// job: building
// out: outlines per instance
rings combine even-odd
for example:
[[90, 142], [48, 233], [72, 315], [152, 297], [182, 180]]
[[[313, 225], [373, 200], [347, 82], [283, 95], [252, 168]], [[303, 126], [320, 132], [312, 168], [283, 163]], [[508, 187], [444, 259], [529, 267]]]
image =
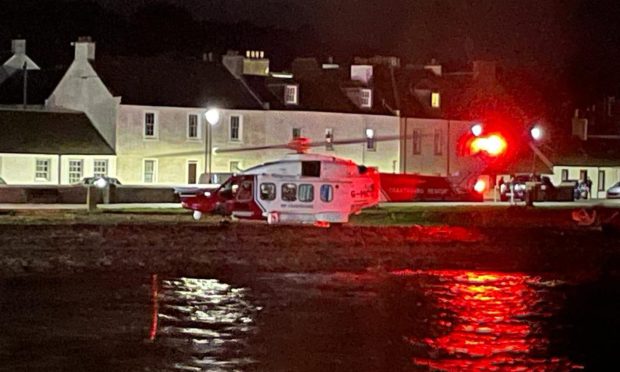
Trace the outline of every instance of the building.
[[0, 132], [2, 136], [0, 143], [0, 176], [9, 184], [23, 184], [54, 185], [78, 183], [86, 175], [107, 175], [114, 176], [116, 171], [116, 159], [114, 151], [96, 130], [85, 114], [79, 112], [30, 110], [0, 109]]

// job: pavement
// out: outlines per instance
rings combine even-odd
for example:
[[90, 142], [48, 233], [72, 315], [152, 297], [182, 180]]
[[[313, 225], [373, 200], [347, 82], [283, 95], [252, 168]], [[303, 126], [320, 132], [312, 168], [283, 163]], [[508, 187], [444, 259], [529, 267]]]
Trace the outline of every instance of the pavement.
[[[571, 202], [537, 202], [533, 205], [541, 207], [576, 208], [574, 207], [584, 208], [598, 206], [616, 208], [620, 208], [620, 199], [611, 200], [607, 199], [590, 199], [588, 200], [579, 200]], [[15, 210], [87, 210], [87, 204], [37, 204], [15, 203], [13, 204], [0, 204], [0, 211]], [[413, 205], [435, 207], [468, 206], [508, 206], [511, 202], [487, 201], [482, 202], [427, 202], [405, 203], [381, 203], [380, 206], [409, 206]], [[118, 204], [98, 204], [97, 208], [103, 210], [160, 209], [181, 209], [180, 203], [120, 203]], [[524, 206], [525, 202], [518, 202], [514, 204]]]

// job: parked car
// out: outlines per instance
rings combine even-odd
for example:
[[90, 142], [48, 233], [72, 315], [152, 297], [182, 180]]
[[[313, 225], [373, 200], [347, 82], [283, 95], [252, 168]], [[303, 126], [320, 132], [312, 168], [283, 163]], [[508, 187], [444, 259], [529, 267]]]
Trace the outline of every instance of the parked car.
[[610, 199], [619, 199], [620, 197], [620, 182], [618, 182], [615, 184], [607, 190], [606, 195], [607, 198]]
[[532, 180], [532, 176], [528, 174], [529, 175], [517, 175], [512, 178], [511, 181], [505, 183], [500, 186], [500, 201], [506, 201], [511, 200], [511, 194], [514, 194], [514, 200], [525, 200], [526, 186], [526, 182], [530, 182]]
[[116, 186], [121, 185], [121, 182], [116, 178], [104, 176], [104, 177], [99, 176], [97, 177], [86, 177], [82, 179], [79, 183], [79, 184], [86, 185], [94, 185], [100, 187], [104, 187], [108, 185], [114, 185]]

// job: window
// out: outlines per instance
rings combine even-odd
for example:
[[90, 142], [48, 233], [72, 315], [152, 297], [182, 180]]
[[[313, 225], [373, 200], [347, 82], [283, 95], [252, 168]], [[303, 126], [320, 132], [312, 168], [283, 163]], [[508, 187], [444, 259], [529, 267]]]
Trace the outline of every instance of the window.
[[440, 98], [440, 93], [438, 92], [432, 92], [431, 95], [431, 107], [434, 108], [440, 108], [440, 103], [441, 105]]
[[563, 182], [568, 180], [569, 178], [569, 170], [567, 169], [562, 169], [561, 172], [561, 181]]
[[143, 178], [145, 183], [155, 183], [157, 174], [156, 173], [156, 160], [144, 160], [144, 171]]
[[102, 159], [98, 159], [100, 160], [94, 160], [93, 176], [98, 177], [102, 177], [107, 176], [108, 168], [108, 160]]
[[599, 170], [598, 173], [598, 191], [605, 191], [605, 171], [603, 170]]
[[320, 177], [321, 173], [321, 162], [319, 161], [302, 161], [302, 176], [307, 177]]
[[293, 128], [292, 131], [292, 137], [293, 139], [297, 139], [297, 138], [301, 137], [301, 128]]
[[252, 200], [253, 192], [253, 181], [249, 180], [244, 180], [239, 187], [236, 196], [236, 200], [242, 202], [246, 202]]
[[299, 187], [298, 193], [298, 197], [301, 202], [312, 202], [314, 199], [314, 186], [311, 184], [301, 184]]
[[296, 185], [291, 183], [287, 183], [282, 185], [282, 200], [284, 201], [288, 201], [292, 202], [296, 201], [296, 197], [297, 191]]
[[262, 183], [260, 186], [260, 199], [263, 200], [270, 201], [275, 200], [276, 196], [276, 185], [273, 183]]
[[298, 86], [296, 85], [286, 85], [285, 88], [284, 94], [285, 104], [297, 104], [298, 102]]
[[371, 108], [372, 106], [372, 91], [369, 89], [361, 89], [360, 92], [360, 106], [364, 108]]
[[325, 184], [321, 186], [320, 191], [320, 195], [321, 201], [326, 202], [331, 202], [333, 199], [333, 188], [331, 185]]
[[49, 181], [50, 179], [50, 165], [51, 161], [48, 159], [37, 159], [36, 161], [35, 176], [35, 180], [40, 181]]
[[144, 118], [144, 137], [148, 138], [152, 138], [156, 137], [157, 133], [156, 122], [155, 113], [151, 112], [146, 112]]
[[580, 170], [580, 180], [582, 181], [586, 181], [588, 176], [587, 174], [587, 170], [582, 170], [584, 169]]
[[376, 149], [375, 133], [374, 129], [367, 128], [365, 131], [366, 143], [366, 149], [370, 151], [375, 151]]
[[325, 149], [328, 151], [332, 151], [334, 150], [333, 143], [333, 129], [331, 128], [326, 128], [325, 133]]
[[230, 117], [230, 141], [239, 141], [241, 140], [242, 124], [241, 116], [240, 116], [235, 115]]
[[69, 163], [69, 183], [77, 183], [82, 179], [83, 171], [83, 161], [81, 160], [70, 160]]
[[415, 129], [414, 129], [412, 133], [412, 153], [415, 155], [421, 154], [421, 135], [419, 130]]
[[188, 117], [187, 133], [187, 137], [190, 139], [195, 139], [199, 138], [199, 119], [198, 121], [199, 116], [196, 114], [189, 114]]
[[443, 131], [440, 129], [435, 129], [434, 134], [434, 154], [437, 155], [442, 155], [443, 153]]

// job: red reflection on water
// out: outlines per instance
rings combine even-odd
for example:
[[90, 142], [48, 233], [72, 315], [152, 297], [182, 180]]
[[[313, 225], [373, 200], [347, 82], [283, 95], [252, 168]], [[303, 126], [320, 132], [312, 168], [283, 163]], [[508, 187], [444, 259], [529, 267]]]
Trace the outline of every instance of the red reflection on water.
[[158, 293], [158, 278], [157, 274], [151, 274], [151, 292], [152, 312], [152, 316], [150, 329], [149, 334], [149, 340], [153, 341], [156, 337], [158, 326], [158, 314], [159, 310]]
[[[424, 358], [412, 358], [415, 364], [429, 367], [433, 369], [450, 371], [457, 370], [539, 370], [580, 368], [564, 358], [543, 358], [537, 356], [545, 354], [548, 342], [540, 330], [540, 319], [549, 315], [538, 310], [542, 301], [541, 294], [530, 285], [541, 279], [518, 273], [489, 273], [454, 271], [431, 271], [422, 273], [439, 279], [439, 284], [430, 286], [427, 294], [433, 298], [440, 310], [438, 319], [432, 319], [432, 326], [441, 336], [412, 341], [424, 345], [430, 357]], [[408, 275], [415, 272], [401, 271], [397, 275]]]

